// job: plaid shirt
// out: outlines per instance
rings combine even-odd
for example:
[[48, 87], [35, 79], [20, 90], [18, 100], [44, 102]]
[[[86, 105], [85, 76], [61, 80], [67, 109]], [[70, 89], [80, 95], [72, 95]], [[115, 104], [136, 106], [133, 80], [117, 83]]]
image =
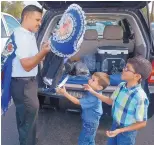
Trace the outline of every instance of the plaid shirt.
[[147, 111], [149, 103], [149, 101], [146, 95], [146, 94], [142, 88], [140, 84], [136, 86], [131, 88], [127, 88], [126, 85], [126, 83], [122, 82], [114, 92], [111, 97], [112, 101], [113, 99], [112, 112], [113, 120], [117, 122], [120, 125], [124, 126], [128, 126], [133, 124], [137, 122], [144, 121], [148, 120], [147, 119]]

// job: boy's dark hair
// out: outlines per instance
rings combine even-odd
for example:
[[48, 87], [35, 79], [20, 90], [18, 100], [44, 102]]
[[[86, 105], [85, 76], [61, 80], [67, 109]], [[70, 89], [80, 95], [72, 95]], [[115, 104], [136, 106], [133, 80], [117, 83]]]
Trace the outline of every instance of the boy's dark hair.
[[43, 13], [43, 10], [38, 7], [34, 5], [29, 5], [25, 7], [22, 12], [21, 17], [21, 22], [22, 22], [25, 15], [29, 12], [34, 12], [34, 11], [38, 12]]
[[152, 66], [150, 62], [142, 56], [140, 55], [138, 56], [136, 56], [132, 58], [128, 59], [127, 63], [131, 64], [135, 71], [135, 73], [140, 74], [142, 79], [142, 80], [146, 80], [150, 75], [152, 71]]
[[97, 77], [98, 77], [99, 81], [98, 80], [99, 85], [103, 87], [103, 91], [110, 83], [110, 82], [108, 74], [101, 72], [95, 72], [93, 75]]

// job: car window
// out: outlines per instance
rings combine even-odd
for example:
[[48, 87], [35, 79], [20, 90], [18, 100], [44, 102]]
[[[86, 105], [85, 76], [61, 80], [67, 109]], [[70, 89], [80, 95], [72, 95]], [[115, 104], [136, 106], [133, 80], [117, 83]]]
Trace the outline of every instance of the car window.
[[98, 38], [103, 38], [103, 34], [105, 26], [110, 25], [117, 25], [117, 22], [103, 21], [99, 21], [101, 22], [88, 22], [86, 28], [86, 30], [92, 30], [90, 29], [96, 30], [98, 34]]
[[8, 27], [9, 31], [9, 34], [11, 34], [14, 30], [16, 28], [20, 26], [20, 25], [13, 17], [6, 15], [4, 15], [4, 18]]
[[[105, 26], [110, 25], [118, 25], [118, 22], [114, 21], [99, 21], [95, 22], [90, 20], [87, 22], [86, 29], [87, 30], [96, 30], [98, 34], [98, 38], [103, 38], [103, 34]], [[54, 30], [59, 28], [59, 22], [58, 20], [56, 27], [55, 25], [55, 29]]]
[[154, 36], [154, 23], [151, 23], [151, 27], [153, 38]]
[[6, 32], [2, 19], [1, 20], [1, 38], [3, 38], [7, 37]]

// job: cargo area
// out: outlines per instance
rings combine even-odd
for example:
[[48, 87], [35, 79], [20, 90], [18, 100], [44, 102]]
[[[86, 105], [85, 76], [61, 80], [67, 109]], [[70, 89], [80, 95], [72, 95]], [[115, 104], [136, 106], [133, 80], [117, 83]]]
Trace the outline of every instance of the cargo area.
[[[133, 16], [129, 14], [125, 13], [86, 13], [86, 17], [87, 21], [86, 30], [83, 41], [78, 52], [72, 57], [68, 60], [64, 67], [65, 71], [59, 76], [57, 74], [57, 78], [53, 78], [55, 79], [59, 78], [59, 82], [69, 75], [69, 79], [67, 81], [65, 86], [69, 93], [78, 98], [80, 98], [84, 96], [83, 84], [86, 84], [88, 80], [94, 72], [102, 72], [107, 73], [110, 77], [110, 85], [103, 91], [104, 95], [110, 96], [116, 88], [118, 84], [122, 81], [121, 76], [122, 71], [125, 66], [128, 59], [136, 55], [143, 55], [145, 58], [146, 56], [147, 47], [140, 28]], [[73, 105], [70, 101], [66, 100], [63, 96], [59, 96], [56, 92], [51, 90], [50, 86], [44, 85], [39, 87], [39, 98], [41, 106], [47, 102], [53, 106], [58, 106], [58, 108], [69, 109], [75, 110], [77, 107], [80, 111], [80, 107]], [[52, 33], [52, 32], [60, 20], [61, 14], [54, 16], [52, 20], [46, 29], [42, 39], [42, 42], [48, 39]], [[110, 106], [104, 105], [103, 104], [105, 110], [108, 110], [106, 114], [110, 114]], [[41, 65], [41, 69], [43, 69], [43, 62]]]

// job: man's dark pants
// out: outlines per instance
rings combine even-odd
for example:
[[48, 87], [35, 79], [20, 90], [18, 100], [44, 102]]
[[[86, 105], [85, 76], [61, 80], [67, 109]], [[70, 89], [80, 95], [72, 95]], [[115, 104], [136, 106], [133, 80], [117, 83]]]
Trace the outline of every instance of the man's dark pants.
[[38, 85], [36, 80], [34, 77], [28, 78], [12, 78], [11, 83], [11, 93], [14, 103], [16, 107], [16, 111], [17, 129], [18, 129], [20, 145], [35, 145], [36, 137], [36, 123], [38, 115], [39, 105], [37, 94]]

